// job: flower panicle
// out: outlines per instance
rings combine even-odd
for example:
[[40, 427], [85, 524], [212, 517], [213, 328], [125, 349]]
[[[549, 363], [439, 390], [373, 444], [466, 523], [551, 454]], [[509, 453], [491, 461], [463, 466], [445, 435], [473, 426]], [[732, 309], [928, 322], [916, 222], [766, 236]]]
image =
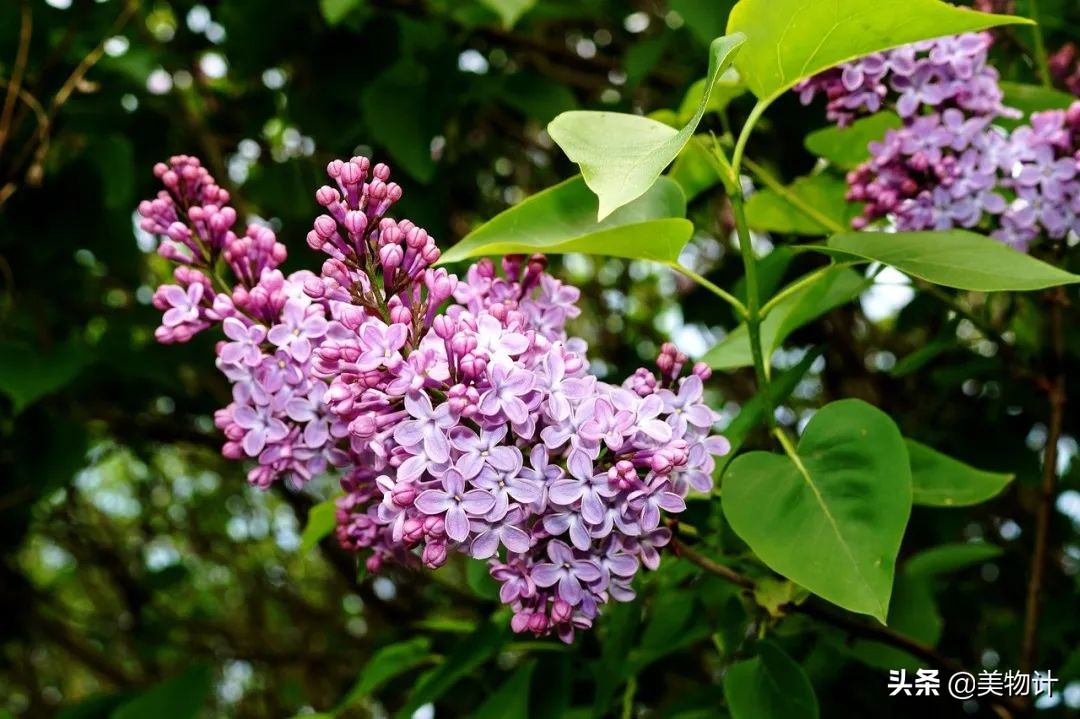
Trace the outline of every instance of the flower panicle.
[[[330, 163], [326, 171], [333, 182], [315, 192], [323, 211], [306, 237], [309, 246], [328, 255], [319, 274], [299, 272], [286, 276], [278, 268], [286, 253], [267, 228], [251, 225], [242, 238], [231, 234], [236, 212], [225, 212], [227, 196], [193, 158], [177, 157], [158, 174], [167, 189], [141, 208], [144, 228], [162, 235], [163, 255], [178, 257], [177, 284], [160, 288], [154, 304], [164, 312], [161, 341], [178, 341], [218, 323], [226, 339], [217, 345], [217, 365], [233, 385], [232, 403], [216, 412], [215, 423], [225, 436], [224, 456], [254, 462], [248, 481], [263, 488], [283, 479], [296, 486], [331, 468], [340, 469], [343, 495], [337, 502], [337, 539], [347, 549], [365, 553], [372, 572], [390, 563], [436, 568], [454, 551], [488, 563], [503, 602], [513, 607], [513, 630], [570, 639], [593, 622], [602, 604], [633, 598], [632, 579], [641, 568], [655, 569], [670, 537], [661, 516], [682, 512], [689, 491], [710, 491], [716, 457], [730, 450], [727, 440], [711, 431], [720, 416], [703, 402], [707, 366], [694, 365], [670, 343], [662, 346], [655, 371], [641, 368], [621, 385], [605, 383], [588, 372], [587, 344], [567, 333], [566, 323], [580, 314], [578, 290], [550, 275], [543, 255], [503, 257], [500, 268], [487, 259], [470, 266], [461, 279], [433, 266], [440, 252], [425, 230], [387, 214], [402, 194], [386, 166], [361, 157]], [[218, 260], [230, 269], [236, 285], [217, 288]]]

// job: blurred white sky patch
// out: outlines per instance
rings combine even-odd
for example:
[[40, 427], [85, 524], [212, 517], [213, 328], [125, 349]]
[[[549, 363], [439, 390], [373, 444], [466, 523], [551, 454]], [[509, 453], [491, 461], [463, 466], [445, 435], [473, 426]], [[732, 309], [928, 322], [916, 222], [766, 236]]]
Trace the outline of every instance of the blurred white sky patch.
[[[865, 315], [871, 322], [879, 322], [893, 318], [915, 298], [915, 292], [908, 277], [902, 273], [890, 267], [885, 267], [877, 276], [874, 285], [861, 295], [860, 302]], [[877, 268], [873, 265], [867, 269], [868, 276]]]

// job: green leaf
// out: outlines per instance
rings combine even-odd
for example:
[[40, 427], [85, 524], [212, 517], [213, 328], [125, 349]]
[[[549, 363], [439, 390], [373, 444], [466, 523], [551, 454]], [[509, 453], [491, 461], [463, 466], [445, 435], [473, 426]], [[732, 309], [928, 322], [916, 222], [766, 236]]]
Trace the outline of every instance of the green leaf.
[[487, 697], [470, 715], [474, 719], [516, 719], [529, 716], [530, 700], [530, 689], [533, 673], [536, 667], [536, 661], [531, 661], [519, 667], [510, 677], [491, 693]]
[[[429, 109], [429, 74], [427, 68], [408, 60], [402, 60], [388, 69], [368, 84], [361, 95], [361, 106], [365, 123], [374, 137], [378, 138], [401, 168], [422, 183], [427, 183], [434, 177], [435, 165], [431, 152], [431, 140], [438, 132], [439, 115]], [[422, 112], [417, 108], [428, 108]]]
[[735, 0], [709, 0], [705, 3], [701, 0], [670, 0], [670, 8], [681, 16], [687, 29], [702, 45], [707, 47], [713, 39], [723, 34], [725, 23], [731, 8], [735, 4]]
[[499, 585], [491, 576], [487, 562], [477, 561], [466, 561], [465, 566], [466, 583], [476, 596], [484, 599], [497, 600], [499, 591]]
[[992, 560], [1002, 555], [1003, 551], [999, 546], [981, 543], [959, 543], [939, 545], [922, 551], [909, 558], [903, 565], [903, 573], [912, 576], [930, 576], [948, 573]]
[[844, 170], [852, 169], [870, 158], [869, 143], [883, 139], [887, 130], [901, 128], [901, 121], [898, 115], [889, 111], [883, 111], [859, 119], [846, 128], [832, 126], [809, 133], [803, 141], [807, 150]]
[[[940, 639], [943, 623], [928, 581], [922, 577], [913, 577], [902, 571], [896, 578], [888, 618], [887, 625], [896, 632], [929, 646], [935, 646]], [[857, 658], [867, 664], [883, 670], [902, 668], [912, 671], [927, 666], [906, 652], [877, 642], [857, 640], [852, 644], [845, 644]]]
[[602, 717], [608, 710], [618, 687], [626, 678], [629, 655], [641, 621], [641, 604], [639, 600], [629, 602], [612, 604], [600, 628], [602, 640], [601, 661], [602, 671], [597, 674], [592, 712], [592, 717]]
[[[721, 473], [733, 459], [751, 431], [765, 422], [764, 398], [760, 395], [756, 395], [741, 407], [738, 414], [723, 431], [723, 435], [728, 439], [731, 446], [731, 451], [717, 462], [717, 471]], [[775, 406], [782, 404], [788, 398], [822, 352], [821, 348], [808, 353], [791, 369], [773, 378], [769, 383], [771, 403]]]
[[768, 641], [758, 642], [758, 654], [754, 658], [733, 664], [723, 676], [723, 689], [732, 719], [818, 719], [819, 709], [814, 689], [801, 666], [792, 659], [777, 645]]
[[771, 569], [829, 601], [851, 611], [868, 614], [884, 621], [887, 615], [897, 553], [911, 509], [911, 477], [905, 445], [897, 427], [887, 415], [861, 400], [843, 400], [826, 405], [812, 417], [799, 443], [795, 458], [763, 452], [753, 452], [737, 457], [725, 473], [722, 488], [722, 508], [733, 529]]
[[[849, 268], [837, 266], [824, 273], [818, 281], [780, 301], [767, 315], [761, 325], [761, 340], [766, 359], [782, 345], [785, 339], [797, 329], [813, 321], [827, 312], [856, 298], [867, 285], [867, 280]], [[714, 369], [726, 370], [749, 366], [753, 363], [746, 324], [740, 324], [701, 359]]]
[[364, 0], [319, 0], [319, 7], [323, 17], [329, 26], [335, 27], [342, 23], [353, 11], [363, 6]]
[[536, 5], [536, 0], [480, 0], [481, 4], [495, 12], [500, 18], [505, 29], [510, 29], [516, 24], [517, 20]]
[[544, 76], [525, 72], [518, 72], [508, 77], [498, 93], [497, 99], [522, 113], [526, 118], [530, 118], [542, 123], [546, 123], [562, 112], [575, 109], [578, 105], [575, 95], [563, 84]]
[[376, 691], [393, 679], [431, 660], [431, 640], [425, 636], [415, 638], [383, 647], [373, 654], [364, 666], [356, 683], [333, 713], [339, 713]]
[[301, 535], [300, 554], [306, 554], [316, 547], [323, 538], [331, 534], [336, 524], [336, 498], [332, 498], [314, 505], [309, 511], [306, 525]]
[[697, 134], [691, 139], [680, 153], [666, 176], [679, 184], [688, 202], [697, 198], [700, 194], [721, 182], [721, 178], [715, 161], [708, 146], [712, 140]]
[[716, 39], [710, 47], [710, 67], [706, 79], [707, 89], [691, 121], [680, 130], [641, 116], [609, 112], [577, 111], [561, 114], [548, 125], [549, 134], [571, 160], [579, 165], [586, 182], [599, 198], [598, 219], [602, 220], [615, 210], [645, 193], [691, 138], [707, 108], [716, 79], [726, 69], [743, 40], [741, 35], [729, 35]]
[[14, 413], [17, 414], [40, 399], [61, 389], [77, 377], [90, 358], [85, 349], [73, 344], [66, 344], [47, 352], [41, 352], [25, 344], [13, 342], [0, 342], [0, 393], [6, 394], [12, 400]]
[[205, 665], [197, 665], [180, 675], [165, 681], [141, 693], [119, 707], [110, 715], [111, 719], [145, 719], [150, 716], [156, 719], [193, 719], [201, 714], [204, 704], [210, 693], [212, 686], [212, 676], [210, 668]]
[[506, 642], [509, 636], [508, 625], [508, 618], [505, 612], [498, 612], [473, 633], [459, 642], [443, 663], [421, 676], [413, 690], [406, 705], [395, 714], [396, 719], [408, 719], [421, 706], [438, 700], [462, 678], [481, 666], [492, 658]]
[[919, 505], [943, 507], [967, 506], [980, 503], [997, 495], [1014, 479], [1014, 475], [979, 470], [911, 439], [906, 439], [907, 447], [910, 458], [914, 503]]
[[[746, 93], [746, 88], [734, 67], [729, 67], [716, 78], [712, 91], [705, 105], [705, 112], [722, 112], [730, 102]], [[676, 116], [679, 124], [685, 124], [691, 121], [701, 105], [705, 92], [707, 78], [702, 78], [691, 85], [684, 96]]]
[[840, 252], [889, 265], [908, 274], [938, 285], [973, 291], [1018, 291], [1035, 290], [1080, 282], [1080, 277], [1011, 248], [992, 238], [972, 232], [957, 229], [937, 232], [854, 232], [835, 235], [828, 239], [827, 248]]
[[[750, 195], [745, 208], [748, 223], [752, 229], [761, 231], [818, 236], [828, 234], [833, 228], [823, 224], [801, 208], [800, 204], [811, 208], [840, 227], [848, 227], [852, 218], [859, 213], [861, 205], [846, 201], [847, 185], [844, 179], [828, 173], [798, 178], [781, 193], [769, 188], [763, 188]], [[789, 200], [788, 195], [794, 197], [795, 201]]]
[[1003, 101], [1005, 105], [1022, 111], [1026, 117], [1033, 113], [1049, 110], [1066, 110], [1078, 99], [1075, 95], [1052, 88], [1048, 88], [1044, 86], [1006, 81], [1000, 81], [999, 86], [1004, 94]]
[[692, 234], [692, 225], [681, 217], [685, 212], [685, 199], [675, 181], [662, 178], [642, 196], [599, 222], [595, 218], [596, 199], [589, 191], [581, 177], [576, 177], [531, 196], [498, 215], [472, 232], [442, 255], [438, 263], [443, 264], [486, 255], [541, 252], [551, 254], [574, 252], [641, 259], [675, 260]]
[[732, 9], [727, 26], [727, 33], [743, 32], [748, 40], [734, 63], [745, 81], [759, 100], [769, 102], [801, 80], [812, 76], [828, 68], [871, 53], [926, 39], [980, 30], [1004, 24], [1031, 23], [1023, 18], [974, 12], [935, 0], [742, 0]]

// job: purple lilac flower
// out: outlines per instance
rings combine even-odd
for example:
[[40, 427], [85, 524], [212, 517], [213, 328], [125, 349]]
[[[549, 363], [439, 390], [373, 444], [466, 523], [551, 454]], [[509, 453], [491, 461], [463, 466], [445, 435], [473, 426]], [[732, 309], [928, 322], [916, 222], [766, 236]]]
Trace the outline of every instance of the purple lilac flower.
[[942, 230], [954, 227], [980, 228], [1022, 252], [1041, 234], [1055, 240], [1080, 231], [1080, 104], [1066, 111], [1035, 112], [1027, 123], [1009, 133], [993, 124], [999, 117], [1016, 118], [1021, 114], [1003, 106], [997, 71], [987, 65], [987, 52], [992, 40], [990, 33], [968, 33], [910, 45], [848, 63], [805, 81], [796, 88], [805, 104], [821, 91], [828, 99], [827, 116], [843, 127], [859, 114], [875, 112], [882, 104], [868, 98], [879, 96], [903, 118], [902, 128], [888, 131], [882, 141], [870, 144], [871, 158], [848, 174], [849, 200], [865, 203], [862, 214], [852, 222], [857, 229], [884, 219], [900, 230]]
[[[579, 314], [577, 290], [547, 273], [543, 256], [503, 258], [501, 273], [486, 259], [471, 266], [462, 280], [432, 267], [440, 255], [432, 237], [412, 223], [387, 216], [401, 193], [386, 167], [361, 157], [329, 163], [330, 184], [315, 193], [322, 210], [307, 237], [308, 246], [327, 255], [320, 272], [281, 273], [285, 250], [268, 228], [253, 224], [239, 237], [227, 196], [195, 159], [180, 155], [155, 169], [167, 189], [139, 207], [145, 228], [162, 236], [161, 254], [177, 262], [176, 284], [159, 288], [153, 303], [166, 315], [157, 335], [162, 342], [183, 341], [217, 323], [227, 338], [218, 344], [217, 366], [233, 385], [233, 403], [215, 413], [227, 458], [254, 461], [248, 480], [262, 489], [281, 479], [295, 486], [333, 467], [341, 470], [342, 497], [337, 500], [337, 537], [344, 548], [364, 553], [371, 572], [391, 563], [438, 568], [454, 550], [488, 562], [503, 602], [513, 607], [512, 629], [571, 640], [576, 631], [590, 627], [603, 603], [633, 599], [632, 580], [641, 567], [655, 569], [670, 534], [661, 524], [663, 514], [682, 511], [690, 488], [709, 492], [715, 456], [729, 451], [727, 440], [710, 432], [719, 416], [704, 404], [702, 385], [709, 370], [698, 365], [684, 378], [686, 357], [669, 344], [662, 348], [655, 373], [643, 368], [618, 387], [588, 374], [587, 344], [566, 334], [566, 322]], [[230, 287], [215, 278], [230, 270], [236, 284]], [[882, 72], [871, 61], [860, 70], [867, 76]]]

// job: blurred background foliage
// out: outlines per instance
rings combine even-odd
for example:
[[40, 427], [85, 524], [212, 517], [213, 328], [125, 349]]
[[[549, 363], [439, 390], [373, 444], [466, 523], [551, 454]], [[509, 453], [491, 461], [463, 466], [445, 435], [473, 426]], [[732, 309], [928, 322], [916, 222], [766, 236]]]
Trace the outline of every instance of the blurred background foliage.
[[[731, 0], [227, 0], [199, 3], [182, 0], [3, 0], [0, 4], [0, 91], [20, 87], [0, 117], [0, 518], [0, 717], [282, 717], [323, 711], [345, 716], [713, 717], [726, 714], [719, 678], [756, 634], [770, 634], [811, 676], [824, 716], [993, 715], [986, 705], [934, 698], [888, 699], [883, 671], [911, 661], [796, 615], [779, 623], [732, 587], [672, 557], [640, 584], [637, 602], [608, 608], [597, 628], [571, 646], [510, 636], [481, 564], [452, 563], [440, 572], [367, 577], [329, 540], [304, 539], [309, 510], [334, 492], [334, 478], [322, 478], [298, 493], [249, 489], [240, 466], [221, 460], [211, 412], [228, 401], [228, 389], [212, 364], [212, 337], [165, 349], [152, 342], [158, 315], [148, 302], [168, 269], [132, 222], [136, 201], [155, 192], [150, 167], [172, 153], [197, 153], [235, 196], [241, 212], [268, 219], [291, 249], [293, 270], [318, 262], [302, 241], [317, 210], [312, 196], [328, 160], [361, 152], [391, 162], [406, 193], [398, 208], [448, 245], [488, 217], [574, 172], [543, 130], [556, 113], [578, 107], [645, 112], [682, 107], [687, 89], [703, 75], [707, 42], [723, 32]], [[799, 425], [822, 401], [855, 395], [884, 408], [909, 435], [986, 469], [1016, 472], [1018, 478], [1002, 496], [977, 508], [914, 511], [901, 560], [936, 545], [981, 540], [997, 548], [952, 571], [897, 584], [898, 626], [974, 670], [1016, 668], [1047, 405], [1022, 370], [1041, 351], [1043, 315], [1039, 295], [965, 298], [1015, 337], [1015, 356], [1005, 357], [937, 299], [886, 273], [857, 305], [837, 309], [793, 335], [774, 360], [780, 369], [797, 364], [811, 347], [826, 347], [778, 413], [783, 425]], [[553, 261], [557, 272], [582, 287], [584, 311], [574, 330], [591, 342], [596, 372], [618, 377], [649, 361], [666, 338], [699, 355], [736, 323], [726, 306], [662, 268], [636, 262], [572, 256]], [[1054, 514], [1039, 667], [1061, 678], [1054, 698], [1039, 702], [1040, 716], [1066, 716], [1080, 707], [1080, 474], [1073, 409], [1058, 449], [1064, 483]], [[723, 192], [706, 182], [690, 206], [697, 233], [683, 260], [738, 293], [740, 270]], [[802, 137], [825, 123], [822, 113], [785, 96], [770, 115], [753, 157], [787, 182], [815, 166]], [[686, 516], [707, 552], [741, 562], [747, 551], [725, 526], [716, 502], [697, 499]], [[1051, 51], [1075, 39], [1080, 15], [1068, 0], [1043, 0], [1041, 9]], [[784, 250], [784, 233], [755, 236], [773, 284], [815, 262]], [[750, 372], [717, 374], [709, 391], [729, 422], [753, 390]], [[1026, 37], [1015, 29], [997, 47], [1004, 76], [1030, 80]], [[702, 126], [719, 134], [750, 107], [738, 98]], [[1066, 334], [1070, 370], [1080, 355], [1080, 331], [1074, 321]]]

